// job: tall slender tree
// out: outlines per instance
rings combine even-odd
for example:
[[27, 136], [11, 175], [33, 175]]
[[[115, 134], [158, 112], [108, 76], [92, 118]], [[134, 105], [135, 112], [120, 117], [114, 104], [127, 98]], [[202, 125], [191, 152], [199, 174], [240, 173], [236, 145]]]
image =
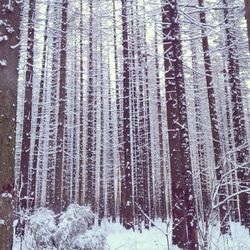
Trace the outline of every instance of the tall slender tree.
[[64, 149], [64, 140], [65, 118], [66, 113], [65, 105], [66, 99], [65, 101], [66, 95], [66, 55], [67, 35], [66, 30], [67, 32], [67, 14], [68, 0], [62, 0], [62, 4], [61, 27], [61, 39], [60, 62], [59, 85], [59, 110], [58, 117], [57, 140], [56, 164], [55, 169], [55, 199], [54, 210], [56, 214], [61, 213], [62, 209], [62, 176]]
[[34, 32], [35, 4], [35, 0], [29, 0], [28, 24], [28, 30], [27, 53], [26, 69], [25, 78], [25, 83], [24, 106], [24, 113], [23, 122], [22, 141], [21, 159], [20, 166], [20, 192], [19, 203], [20, 209], [24, 210], [28, 209], [29, 203], [28, 191], [29, 179], [29, 170], [30, 172], [29, 165], [30, 154], [31, 138], [31, 127], [32, 105], [33, 81], [34, 45]]
[[192, 179], [192, 171], [190, 157], [187, 117], [185, 90], [182, 60], [182, 52], [180, 38], [180, 30], [178, 21], [177, 0], [172, 0], [168, 1], [164, 0], [162, 8], [162, 19], [164, 62], [165, 75], [166, 95], [167, 105], [168, 127], [169, 150], [172, 185], [172, 195], [173, 231], [173, 244], [178, 246], [181, 248], [194, 249], [198, 249], [197, 221], [195, 207], [195, 203]]
[[128, 33], [128, 25], [127, 0], [121, 0], [122, 6], [122, 34], [123, 56], [123, 129], [124, 149], [123, 147], [124, 153], [124, 165], [122, 165], [122, 174], [124, 177], [122, 175], [121, 198], [121, 204], [123, 225], [128, 229], [134, 227], [133, 216], [132, 178], [131, 152], [130, 124], [130, 81], [129, 58]]
[[[237, 172], [237, 177], [240, 184], [240, 189], [244, 188], [248, 188], [250, 185], [250, 180], [249, 171], [245, 167], [248, 161], [249, 153], [249, 147], [246, 136], [246, 128], [245, 121], [242, 98], [242, 88], [240, 78], [240, 68], [238, 54], [238, 49], [236, 39], [236, 34], [233, 25], [234, 24], [233, 17], [233, 13], [227, 8], [231, 5], [229, 0], [223, 0], [224, 8], [224, 18], [226, 39], [227, 55], [227, 63], [228, 79], [230, 87], [231, 93], [232, 112], [233, 126], [234, 141], [236, 150], [236, 163], [239, 168]], [[240, 216], [240, 220], [242, 224], [250, 228], [250, 218], [249, 214], [250, 210], [249, 193], [244, 192], [239, 195]]]
[[[218, 181], [221, 181], [221, 178], [224, 171], [222, 165], [220, 161], [222, 156], [222, 152], [220, 140], [219, 129], [219, 124], [217, 115], [215, 97], [215, 93], [213, 84], [212, 69], [210, 53], [209, 48], [208, 37], [207, 37], [205, 25], [206, 25], [206, 15], [204, 11], [200, 11], [200, 20], [202, 27], [201, 26], [202, 39], [202, 43], [204, 63], [205, 74], [207, 89], [208, 100], [209, 106], [209, 112], [211, 125], [212, 135], [213, 148], [215, 160], [216, 177]], [[219, 208], [220, 217], [221, 225], [221, 233], [224, 234], [229, 231], [229, 226], [228, 222], [229, 220], [229, 216], [227, 210], [227, 203], [224, 202]], [[220, 185], [219, 191], [219, 203], [225, 200], [226, 194], [226, 190], [225, 185]], [[204, 0], [199, 0], [199, 7], [204, 8]]]
[[13, 223], [14, 215], [13, 211], [14, 207], [14, 159], [15, 137], [16, 113], [17, 94], [18, 70], [17, 72], [19, 56], [19, 33], [21, 9], [20, 2], [19, 4], [14, 1], [10, 1], [0, 0], [0, 18], [1, 22], [0, 27], [0, 80], [0, 98], [1, 102], [0, 109], [0, 160], [1, 164], [0, 169], [0, 217], [1, 221], [0, 226], [0, 245], [2, 249], [11, 250], [13, 243]]

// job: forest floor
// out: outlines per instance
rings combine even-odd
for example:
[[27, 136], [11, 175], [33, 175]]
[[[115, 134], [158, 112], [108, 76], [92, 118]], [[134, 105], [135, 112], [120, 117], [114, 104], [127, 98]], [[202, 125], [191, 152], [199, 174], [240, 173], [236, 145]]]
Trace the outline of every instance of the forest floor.
[[[141, 234], [139, 231], [128, 230], [124, 229], [120, 224], [113, 224], [103, 223], [102, 227], [108, 235], [107, 238], [107, 243], [110, 249], [111, 250], [177, 250], [178, 248], [174, 246], [169, 246], [168, 248], [167, 238], [160, 230], [155, 227], [150, 228], [150, 230], [144, 229]], [[231, 236], [221, 236], [220, 231], [218, 226], [213, 226], [210, 231], [208, 240], [209, 244], [209, 249], [214, 250], [250, 250], [250, 236], [248, 230], [243, 227], [237, 223], [233, 223], [230, 225], [231, 229]], [[163, 232], [167, 232], [167, 227], [166, 223], [157, 222], [156, 224]], [[171, 242], [171, 232], [170, 230], [168, 237]]]
[[[127, 230], [118, 223], [111, 223], [104, 221], [100, 227], [94, 226], [93, 229], [94, 230], [103, 232], [106, 236], [106, 245], [105, 250], [177, 250], [178, 248], [174, 246], [168, 246], [168, 238], [171, 243], [171, 230], [169, 229], [168, 237], [163, 233], [167, 231], [167, 224], [159, 221], [155, 223], [157, 227], [152, 227], [148, 230], [144, 228], [141, 233], [137, 230]], [[208, 242], [209, 242], [209, 250], [250, 250], [250, 236], [248, 230], [241, 226], [237, 223], [230, 224], [231, 230], [231, 236], [221, 236], [219, 230], [219, 226], [211, 226]], [[29, 247], [25, 247], [26, 243], [20, 246], [20, 242], [15, 238], [13, 250], [36, 250]], [[43, 250], [47, 250], [51, 249], [42, 248]]]

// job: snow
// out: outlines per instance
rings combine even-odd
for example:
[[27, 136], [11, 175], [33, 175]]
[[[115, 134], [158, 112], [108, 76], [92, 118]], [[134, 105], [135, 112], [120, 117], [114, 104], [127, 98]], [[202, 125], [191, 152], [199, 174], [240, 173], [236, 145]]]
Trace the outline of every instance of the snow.
[[[107, 233], [107, 243], [110, 250], [172, 250], [176, 250], [179, 248], [175, 246], [170, 246], [168, 249], [166, 236], [156, 228], [154, 227], [149, 230], [143, 229], [142, 233], [137, 231], [129, 230], [124, 229], [119, 223], [111, 224], [104, 222], [102, 226]], [[220, 234], [220, 230], [219, 226], [211, 226], [209, 237], [209, 250], [250, 250], [250, 238], [248, 230], [246, 229], [238, 223], [230, 223], [231, 231], [232, 235], [223, 236]], [[165, 233], [166, 229], [166, 224], [158, 221], [156, 224], [158, 228], [159, 226]], [[170, 232], [169, 237], [171, 243], [171, 234]]]
[[5, 220], [1, 219], [0, 220], [0, 225], [4, 225], [5, 224]]
[[[149, 228], [151, 230], [143, 229], [141, 234], [139, 231], [127, 230], [121, 225], [118, 223], [111, 224], [104, 221], [102, 227], [107, 234], [108, 234], [107, 239], [107, 243], [110, 250], [149, 250], [168, 250], [167, 244], [167, 240], [166, 236], [155, 227]], [[166, 230], [166, 224], [157, 221], [156, 225], [161, 228], [165, 232]], [[173, 250], [177, 250], [177, 247], [172, 246], [170, 249]], [[171, 239], [171, 235], [169, 235], [169, 239]]]
[[4, 198], [12, 198], [12, 194], [10, 193], [5, 192], [4, 194], [3, 192], [1, 196]]
[[7, 66], [7, 61], [3, 59], [0, 59], [0, 66]]
[[9, 40], [7, 39], [9, 38], [5, 35], [1, 36], [0, 37], [0, 42], [5, 41]]
[[[96, 224], [91, 230], [88, 230], [84, 233], [77, 234], [75, 226], [73, 227], [75, 235], [72, 237], [71, 246], [73, 246], [80, 250], [178, 250], [179, 248], [171, 245], [168, 247], [167, 237], [162, 233], [166, 232], [167, 224], [160, 221], [156, 221], [156, 226], [159, 227], [163, 232], [156, 228], [157, 227], [152, 227], [148, 230], [143, 228], [141, 233], [137, 230], [126, 230], [123, 226], [118, 223], [110, 223], [106, 220], [104, 220], [99, 228]], [[209, 250], [250, 250], [250, 238], [248, 230], [243, 227], [238, 223], [231, 223], [230, 226], [232, 235], [221, 236], [219, 225], [214, 226], [210, 226], [208, 241]], [[22, 245], [22, 250], [31, 250], [30, 246], [32, 245], [32, 237], [29, 235], [26, 240]], [[13, 250], [19, 250], [21, 249], [19, 240], [15, 239], [15, 242]], [[42, 225], [40, 224], [46, 225], [41, 220], [41, 218], [37, 217], [37, 221], [34, 223], [35, 215], [31, 221], [32, 223]], [[68, 211], [69, 216], [67, 216], [67, 221], [76, 216], [76, 215], [72, 208], [72, 211]], [[43, 248], [43, 250], [54, 250], [58, 249], [51, 247]], [[170, 244], [171, 242], [171, 228], [168, 237]], [[54, 223], [51, 228], [54, 232]], [[61, 250], [66, 248], [57, 248]], [[41, 242], [46, 238], [43, 238]]]

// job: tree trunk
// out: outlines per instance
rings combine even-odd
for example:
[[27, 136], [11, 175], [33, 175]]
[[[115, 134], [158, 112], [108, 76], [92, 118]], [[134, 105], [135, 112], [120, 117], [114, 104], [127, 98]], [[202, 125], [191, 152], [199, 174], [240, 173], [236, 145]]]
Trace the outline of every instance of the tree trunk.
[[93, 40], [93, 4], [92, 0], [89, 0], [89, 16], [90, 14], [89, 21], [89, 56], [88, 69], [89, 73], [88, 82], [88, 99], [87, 106], [88, 104], [87, 113], [87, 142], [86, 149], [87, 153], [86, 170], [86, 182], [85, 203], [89, 205], [94, 212], [95, 206], [95, 200], [94, 196], [95, 192], [94, 187], [95, 177], [94, 154], [94, 130], [93, 132], [94, 124], [94, 119], [93, 115], [94, 105], [94, 89], [93, 82], [94, 84], [93, 77]]
[[39, 146], [40, 136], [40, 132], [43, 108], [44, 102], [43, 104], [44, 94], [45, 74], [46, 69], [45, 68], [46, 64], [47, 52], [47, 47], [48, 33], [47, 35], [48, 24], [49, 4], [47, 5], [46, 14], [45, 28], [44, 35], [44, 40], [42, 62], [41, 77], [39, 89], [39, 97], [38, 104], [37, 117], [35, 135], [34, 151], [31, 174], [30, 197], [30, 207], [33, 211], [35, 203], [36, 183], [36, 178], [37, 168], [38, 156]]
[[67, 28], [67, 12], [68, 0], [62, 0], [62, 6], [61, 29], [61, 46], [60, 57], [59, 90], [59, 110], [58, 117], [57, 140], [56, 164], [55, 169], [55, 200], [54, 211], [56, 214], [60, 214], [62, 210], [62, 175], [63, 163], [64, 151], [63, 153], [64, 147], [64, 135], [66, 108], [65, 109], [66, 99], [65, 101], [66, 95], [66, 54], [67, 36], [66, 32]]
[[169, 144], [170, 165], [172, 180], [172, 202], [173, 206], [172, 210], [173, 214], [173, 244], [181, 248], [194, 249], [198, 249], [197, 223], [196, 220], [195, 202], [193, 189], [189, 142], [187, 121], [187, 117], [184, 80], [183, 76], [182, 53], [180, 38], [180, 31], [178, 21], [177, 0], [172, 0], [170, 1], [163, 1], [162, 14], [163, 36], [164, 63], [167, 107]]
[[[206, 15], [204, 11], [200, 11], [200, 21], [202, 25], [201, 31], [202, 35], [202, 44], [204, 61], [204, 65], [206, 77], [207, 91], [209, 107], [209, 111], [212, 133], [212, 139], [215, 162], [216, 175], [217, 181], [220, 181], [223, 173], [223, 167], [220, 162], [222, 156], [220, 139], [219, 130], [218, 132], [219, 126], [218, 119], [216, 109], [215, 94], [213, 84], [210, 53], [209, 48], [208, 38], [206, 34], [206, 28], [205, 30], [206, 20]], [[228, 207], [227, 203], [225, 203], [219, 207], [219, 210], [221, 226], [220, 229], [222, 234], [229, 232], [229, 220]], [[218, 190], [219, 202], [223, 201], [226, 197], [226, 189], [225, 185], [221, 185]], [[199, 0], [199, 7], [204, 8], [204, 0]]]
[[29, 203], [28, 191], [29, 185], [29, 164], [30, 154], [31, 132], [31, 128], [32, 106], [33, 79], [33, 69], [34, 47], [34, 26], [35, 4], [35, 0], [29, 0], [28, 27], [28, 33], [27, 56], [26, 68], [25, 85], [24, 108], [23, 126], [22, 139], [22, 146], [20, 168], [20, 192], [19, 203], [20, 209], [24, 210], [28, 209]]
[[127, 9], [127, 0], [122, 0], [122, 34], [123, 56], [123, 127], [124, 149], [123, 147], [124, 153], [124, 163], [122, 173], [124, 174], [124, 178], [122, 180], [121, 200], [122, 212], [122, 216], [123, 224], [126, 229], [134, 228], [133, 215], [133, 209], [132, 186], [132, 176], [131, 153], [131, 149], [130, 126], [130, 76], [129, 69], [128, 32]]
[[[18, 80], [18, 72], [19, 46], [15, 46], [19, 43], [19, 37], [20, 15], [21, 9], [19, 4], [5, 0], [0, 0], [0, 20], [4, 21], [0, 24], [0, 38], [4, 38], [0, 43], [0, 98], [1, 102], [0, 109], [0, 160], [1, 164], [0, 171], [0, 243], [1, 249], [8, 250], [12, 250], [13, 240], [13, 220], [14, 216], [13, 211], [14, 207], [14, 169], [15, 163], [14, 159], [15, 137], [16, 113], [17, 88]], [[8, 32], [8, 28], [14, 28], [12, 33]]]
[[[226, 33], [227, 59], [227, 67], [229, 80], [229, 84], [231, 89], [231, 95], [232, 111], [233, 125], [234, 139], [236, 151], [236, 163], [239, 168], [237, 171], [238, 180], [241, 186], [245, 188], [249, 188], [250, 184], [250, 176], [248, 171], [241, 167], [247, 163], [249, 154], [249, 146], [247, 140], [246, 133], [246, 129], [243, 106], [241, 89], [240, 74], [238, 54], [238, 50], [236, 42], [236, 35], [233, 27], [230, 26], [234, 24], [233, 20], [231, 23], [233, 13], [230, 13], [228, 9], [228, 0], [223, 0], [224, 7], [225, 33]], [[240, 220], [242, 224], [250, 228], [250, 215], [249, 217], [250, 209], [249, 194], [245, 193], [239, 194], [240, 216]]]

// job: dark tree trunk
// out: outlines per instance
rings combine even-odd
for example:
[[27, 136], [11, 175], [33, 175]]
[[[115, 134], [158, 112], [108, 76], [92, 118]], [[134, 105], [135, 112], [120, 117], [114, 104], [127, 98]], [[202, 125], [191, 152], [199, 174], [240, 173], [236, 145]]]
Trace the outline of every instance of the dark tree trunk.
[[115, 163], [114, 160], [114, 129], [112, 115], [112, 100], [111, 87], [112, 89], [110, 77], [109, 75], [109, 83], [110, 81], [109, 90], [109, 132], [108, 130], [109, 136], [109, 163], [110, 163], [109, 167], [108, 186], [107, 190], [108, 194], [107, 204], [108, 208], [108, 218], [113, 222], [115, 222], [115, 199], [114, 170]]
[[89, 16], [90, 14], [89, 21], [89, 61], [88, 70], [89, 74], [88, 85], [88, 99], [87, 106], [88, 104], [87, 115], [88, 120], [87, 123], [87, 145], [86, 149], [87, 153], [86, 174], [86, 182], [85, 203], [89, 205], [94, 212], [95, 206], [95, 200], [94, 196], [95, 192], [94, 187], [95, 179], [94, 146], [94, 114], [93, 116], [94, 110], [94, 100], [93, 77], [93, 4], [92, 0], [89, 0]]
[[20, 170], [20, 190], [19, 205], [21, 210], [27, 210], [29, 205], [28, 189], [29, 187], [29, 164], [30, 154], [31, 132], [32, 106], [33, 79], [33, 68], [34, 46], [34, 32], [35, 0], [29, 0], [28, 24], [28, 33], [27, 56], [26, 68], [25, 85], [24, 108], [23, 126], [21, 155]]
[[162, 13], [163, 33], [164, 66], [165, 70], [166, 99], [167, 101], [168, 128], [170, 164], [172, 181], [172, 202], [173, 206], [172, 210], [173, 214], [173, 244], [178, 246], [181, 248], [194, 249], [198, 249], [197, 223], [192, 178], [192, 170], [191, 165], [187, 120], [184, 79], [183, 77], [182, 52], [180, 38], [180, 33], [178, 21], [177, 2], [176, 0], [172, 0], [170, 1], [163, 1]]
[[64, 151], [64, 135], [66, 108], [65, 110], [66, 96], [66, 54], [67, 36], [66, 32], [67, 28], [67, 12], [68, 0], [62, 0], [62, 5], [61, 28], [61, 40], [60, 61], [59, 84], [59, 109], [58, 116], [57, 139], [57, 150], [56, 155], [55, 178], [55, 198], [54, 211], [56, 214], [60, 214], [62, 210], [62, 176]]
[[[10, 1], [9, 9], [8, 6], [9, 1], [1, 0], [0, 3], [0, 18], [3, 22], [0, 26], [0, 37], [5, 37], [8, 38], [0, 42], [0, 98], [1, 102], [0, 109], [0, 160], [1, 164], [0, 171], [0, 218], [5, 222], [0, 224], [0, 243], [1, 249], [8, 250], [12, 250], [13, 240], [13, 222], [14, 216], [13, 212], [14, 196], [14, 165], [15, 167], [14, 159], [15, 137], [16, 113], [17, 86], [18, 82], [18, 72], [19, 46], [15, 46], [19, 43], [19, 37], [20, 15], [21, 9], [19, 4]], [[13, 28], [14, 32], [10, 33], [8, 31], [9, 26]]]
[[134, 228], [133, 215], [133, 209], [132, 186], [132, 176], [131, 153], [131, 149], [130, 126], [130, 77], [129, 68], [128, 33], [127, 8], [127, 0], [122, 0], [122, 34], [123, 56], [123, 116], [123, 122], [124, 154], [124, 163], [122, 171], [124, 174], [124, 178], [122, 179], [121, 196], [122, 216], [123, 224], [126, 229]]

